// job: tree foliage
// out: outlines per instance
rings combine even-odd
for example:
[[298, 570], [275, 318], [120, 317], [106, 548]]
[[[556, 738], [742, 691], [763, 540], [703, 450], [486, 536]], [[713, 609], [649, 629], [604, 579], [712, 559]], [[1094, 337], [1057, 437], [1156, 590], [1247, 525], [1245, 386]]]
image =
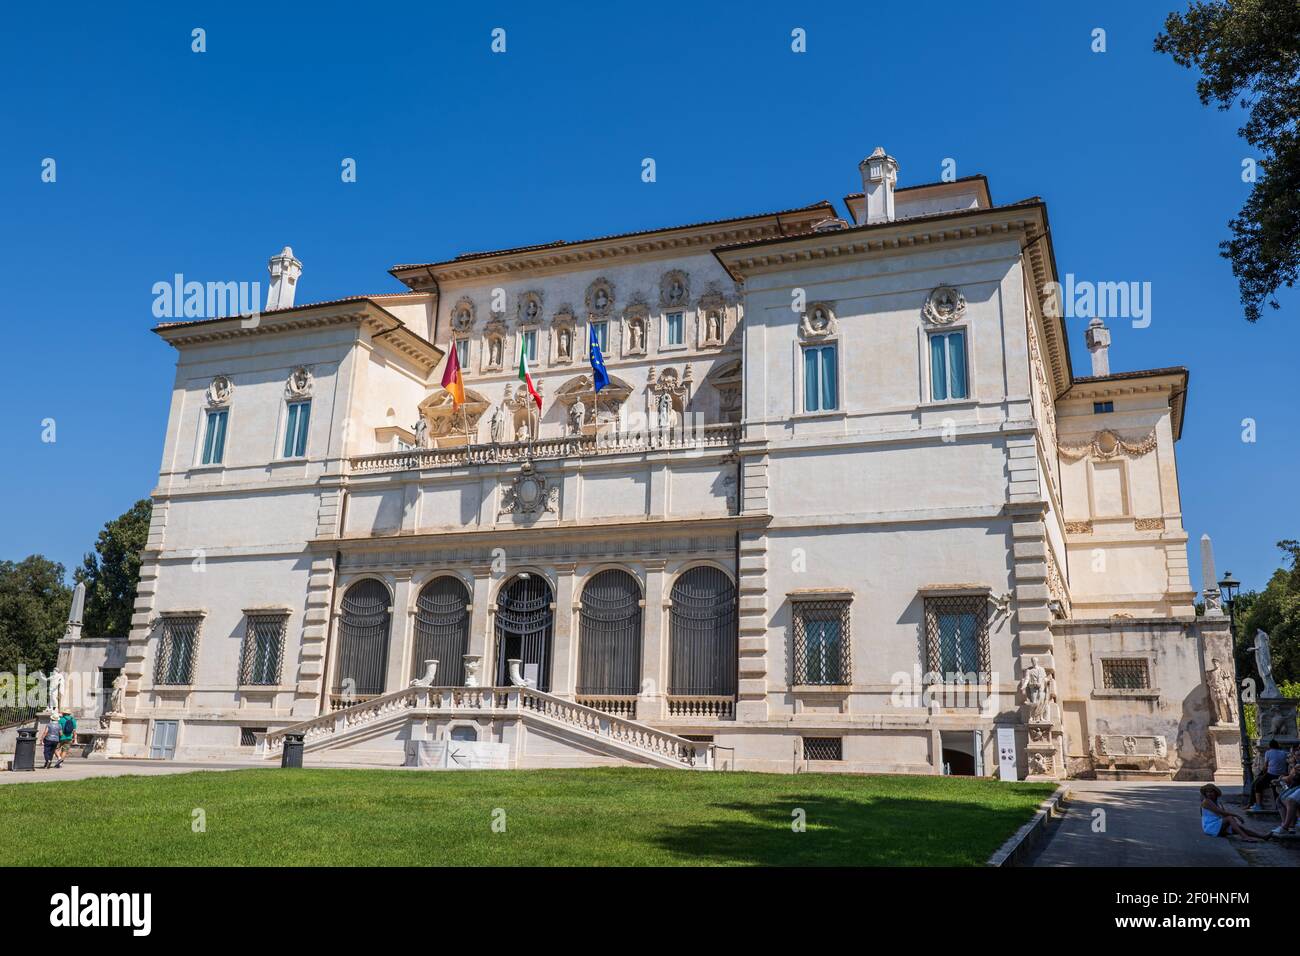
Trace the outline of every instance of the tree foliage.
[[1223, 256], [1231, 261], [1247, 319], [1258, 321], [1264, 301], [1278, 309], [1276, 294], [1281, 286], [1293, 287], [1300, 263], [1300, 4], [1295, 0], [1216, 0], [1192, 3], [1186, 13], [1168, 15], [1164, 31], [1155, 39], [1155, 51], [1169, 54], [1177, 64], [1200, 71], [1196, 89], [1201, 102], [1225, 110], [1237, 102], [1250, 114], [1239, 134], [1258, 151], [1256, 178], [1249, 197], [1239, 214], [1229, 222], [1232, 237], [1220, 244]]
[[82, 567], [75, 572], [76, 581], [85, 582], [87, 591], [84, 624], [86, 633], [91, 636], [126, 636], [130, 630], [140, 572], [141, 552], [146, 545], [153, 503], [148, 499], [141, 499], [122, 515], [108, 522], [99, 533], [94, 553], [86, 553]]
[[1254, 654], [1250, 651], [1257, 631], [1262, 630], [1269, 635], [1274, 678], [1279, 685], [1287, 682], [1300, 681], [1300, 541], [1286, 540], [1278, 543], [1278, 547], [1289, 556], [1290, 567], [1277, 569], [1263, 591], [1240, 594], [1233, 609], [1236, 622], [1236, 660], [1239, 678], [1254, 677], [1257, 688], [1261, 687]]
[[56, 662], [59, 640], [63, 634], [71, 602], [71, 591], [65, 582], [65, 567], [38, 555], [32, 555], [18, 562], [0, 560], [0, 673], [16, 673], [21, 665], [29, 673], [48, 671]]

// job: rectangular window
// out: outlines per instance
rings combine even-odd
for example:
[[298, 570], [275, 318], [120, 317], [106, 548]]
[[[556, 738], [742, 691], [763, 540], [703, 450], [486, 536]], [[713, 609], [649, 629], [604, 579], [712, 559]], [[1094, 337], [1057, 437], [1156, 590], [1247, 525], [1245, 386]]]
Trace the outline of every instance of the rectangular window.
[[928, 682], [952, 684], [982, 682], [989, 670], [988, 625], [987, 596], [983, 594], [925, 598]]
[[955, 330], [948, 332], [931, 334], [929, 338], [931, 371], [931, 397], [933, 401], [968, 398], [967, 363], [964, 330]]
[[469, 339], [457, 339], [455, 345], [459, 367], [463, 370], [468, 369], [468, 363]]
[[803, 348], [804, 374], [804, 412], [830, 411], [838, 409], [837, 356], [837, 346], [832, 344], [817, 346], [809, 346]]
[[241, 655], [239, 685], [277, 685], [280, 680], [284, 641], [288, 615], [283, 613], [247, 614], [247, 623]]
[[1150, 677], [1148, 661], [1144, 659], [1119, 659], [1107, 660], [1103, 659], [1102, 663], [1103, 689], [1138, 690], [1150, 688]]
[[223, 462], [228, 409], [212, 409], [207, 412], [204, 443], [201, 461], [203, 465], [219, 464]]
[[521, 347], [523, 351], [527, 356], [530, 362], [535, 362], [537, 359], [537, 334], [536, 330], [522, 332], [521, 339]]
[[1094, 402], [1094, 414], [1098, 414], [1113, 413], [1114, 409], [1113, 402]]
[[598, 345], [603, 356], [608, 350], [608, 328], [609, 324], [606, 320], [592, 323]]
[[850, 630], [850, 602], [846, 600], [798, 601], [792, 604], [794, 627], [794, 685], [845, 685], [851, 683]]
[[192, 683], [193, 672], [202, 615], [167, 615], [162, 618], [161, 631], [155, 669], [155, 683], [159, 685], [188, 685]]
[[668, 313], [666, 319], [666, 344], [671, 346], [682, 345], [684, 340], [683, 330], [684, 328], [684, 314], [680, 312]]
[[311, 401], [303, 401], [287, 405], [287, 417], [283, 448], [283, 457], [288, 458], [306, 456]]
[[260, 733], [265, 734], [268, 728], [264, 727], [240, 727], [240, 747], [251, 747], [256, 745], [256, 735]]
[[808, 761], [843, 761], [842, 737], [804, 737], [803, 742], [803, 758]]

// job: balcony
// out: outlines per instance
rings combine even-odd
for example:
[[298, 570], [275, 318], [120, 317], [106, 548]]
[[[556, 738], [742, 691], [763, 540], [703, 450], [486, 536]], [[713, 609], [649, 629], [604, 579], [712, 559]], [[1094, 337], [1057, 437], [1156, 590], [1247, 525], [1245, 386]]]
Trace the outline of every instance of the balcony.
[[539, 439], [534, 441], [464, 445], [435, 448], [415, 449], [358, 456], [349, 459], [349, 472], [360, 475], [554, 459], [579, 458], [670, 450], [691, 450], [730, 451], [736, 449], [742, 426], [733, 422], [685, 429], [633, 430], [604, 429], [598, 433]]

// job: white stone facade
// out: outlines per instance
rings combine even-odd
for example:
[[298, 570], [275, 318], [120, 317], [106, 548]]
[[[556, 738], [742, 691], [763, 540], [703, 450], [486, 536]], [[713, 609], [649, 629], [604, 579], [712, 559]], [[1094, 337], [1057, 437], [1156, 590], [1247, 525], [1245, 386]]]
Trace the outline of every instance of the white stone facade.
[[[993, 206], [983, 177], [902, 189], [882, 152], [862, 164], [869, 194], [845, 197], [851, 223], [827, 203], [738, 219], [393, 268], [410, 292], [270, 310], [253, 327], [237, 318], [164, 325], [157, 330], [180, 354], [153, 520], [128, 653], [122, 753], [223, 757], [252, 753], [251, 740], [331, 713], [350, 702], [340, 671], [378, 646], [381, 657], [362, 697], [394, 695], [423, 673], [432, 583], [451, 575], [464, 586], [464, 653], [480, 661], [484, 685], [501, 687], [501, 596], [525, 574], [551, 616], [538, 677], [552, 697], [717, 746], [711, 758], [744, 769], [995, 773], [997, 727], [1015, 728], [1020, 776], [1052, 777], [1113, 767], [1097, 745], [1118, 735], [1165, 740], [1157, 771], [1193, 777], [1226, 773], [1202, 676], [1214, 657], [1231, 666], [1225, 624], [1195, 620], [1175, 468], [1188, 374], [1182, 368], [1075, 378], [1063, 324], [1042, 291], [1057, 277], [1041, 201]], [[399, 764], [414, 739], [448, 739], [457, 725], [517, 748], [519, 766], [611, 761], [620, 756], [536, 727], [524, 748], [516, 718], [436, 719], [433, 711], [361, 746], [365, 762]], [[730, 646], [693, 643], [682, 575], [703, 566], [693, 579], [730, 589]], [[583, 624], [593, 578], [616, 568], [636, 582], [626, 625]], [[363, 580], [379, 581], [389, 602], [386, 648], [343, 603]], [[603, 322], [610, 387], [593, 403], [587, 345], [590, 323]], [[456, 410], [439, 385], [444, 354], [461, 342], [467, 405]], [[439, 680], [388, 709], [463, 705]], [[544, 408], [536, 420], [515, 371], [527, 341]], [[1034, 667], [1049, 677], [1038, 709], [1018, 688]], [[221, 460], [208, 462], [213, 412], [224, 413]], [[177, 642], [191, 652], [188, 669], [169, 658]], [[460, 661], [441, 661], [439, 673], [464, 677]], [[495, 707], [531, 706], [500, 692]], [[174, 744], [158, 748], [159, 724]]]

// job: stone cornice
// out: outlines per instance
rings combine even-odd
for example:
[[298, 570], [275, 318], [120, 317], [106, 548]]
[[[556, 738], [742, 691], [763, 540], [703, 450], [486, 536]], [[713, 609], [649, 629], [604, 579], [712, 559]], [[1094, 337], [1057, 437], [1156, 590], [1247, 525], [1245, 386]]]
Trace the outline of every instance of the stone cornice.
[[261, 336], [348, 326], [365, 329], [379, 347], [409, 359], [428, 377], [440, 362], [445, 352], [412, 331], [401, 320], [371, 300], [362, 300], [302, 307], [263, 314], [255, 324], [239, 316], [235, 316], [160, 325], [152, 330], [176, 349]]
[[[1117, 396], [1151, 394], [1168, 394], [1174, 440], [1180, 440], [1184, 420], [1189, 374], [1186, 368], [1169, 368], [1125, 373], [1118, 373], [1108, 376], [1078, 379], [1058, 401], [1095, 401], [1111, 399]], [[1069, 420], [1062, 418], [1061, 424], [1063, 431]]]
[[400, 265], [389, 269], [390, 273], [416, 291], [436, 288], [435, 283], [473, 280], [504, 275], [523, 275], [550, 270], [584, 268], [613, 259], [639, 256], [657, 257], [707, 253], [719, 245], [783, 237], [791, 232], [802, 233], [815, 223], [835, 214], [834, 207], [827, 201], [805, 208], [744, 218], [567, 243], [558, 243], [466, 257], [427, 265]]

